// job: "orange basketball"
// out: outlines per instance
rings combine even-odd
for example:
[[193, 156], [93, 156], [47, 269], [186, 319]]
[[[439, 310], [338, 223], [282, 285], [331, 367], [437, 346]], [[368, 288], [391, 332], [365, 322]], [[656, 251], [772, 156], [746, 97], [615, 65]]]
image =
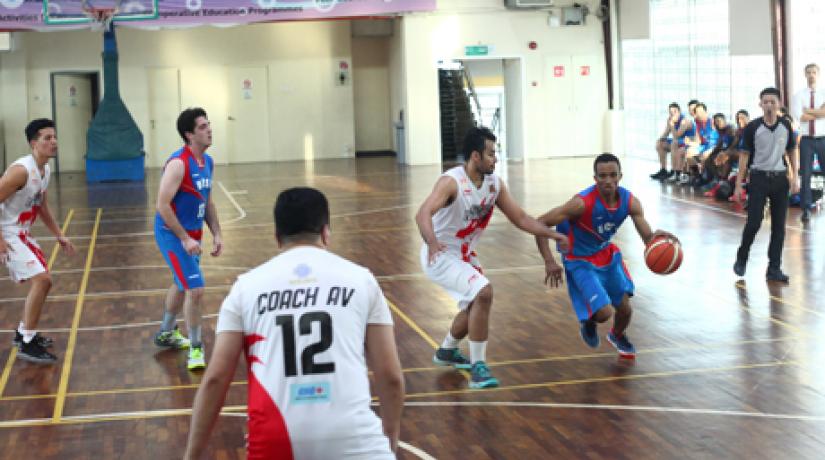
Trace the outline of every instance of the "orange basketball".
[[654, 273], [665, 275], [675, 272], [681, 264], [683, 259], [683, 253], [680, 244], [671, 240], [664, 236], [660, 236], [651, 240], [644, 251], [645, 260], [648, 267]]

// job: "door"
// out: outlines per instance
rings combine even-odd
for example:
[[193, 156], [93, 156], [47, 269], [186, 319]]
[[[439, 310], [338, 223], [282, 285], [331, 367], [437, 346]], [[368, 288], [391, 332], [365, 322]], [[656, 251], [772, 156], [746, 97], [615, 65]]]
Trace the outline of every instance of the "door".
[[555, 157], [574, 156], [579, 154], [576, 145], [577, 139], [572, 134], [575, 127], [575, 114], [573, 88], [572, 63], [570, 55], [561, 56], [546, 56], [545, 61], [545, 76], [544, 81], [547, 88], [547, 99], [550, 103], [545, 105], [545, 148], [537, 153], [542, 157]]
[[55, 74], [54, 79], [54, 88], [55, 120], [59, 149], [58, 156], [59, 168], [60, 172], [77, 171], [85, 171], [85, 156], [87, 152], [87, 133], [93, 114], [93, 95], [91, 78], [95, 74]]
[[183, 142], [178, 133], [176, 125], [178, 116], [181, 110], [180, 103], [180, 83], [179, 70], [175, 68], [155, 68], [148, 70], [148, 84], [150, 123], [150, 150], [147, 154], [147, 166], [156, 167], [161, 167], [172, 153], [182, 147]]
[[227, 118], [229, 147], [228, 157], [230, 163], [240, 163], [270, 161], [274, 158], [271, 152], [269, 132], [270, 128], [269, 121], [268, 76], [267, 67], [234, 67], [229, 69], [228, 81], [229, 87], [228, 91], [229, 109]]
[[603, 58], [593, 55], [577, 55], [572, 57], [575, 125], [573, 131], [576, 141], [576, 147], [577, 155], [586, 156], [595, 156], [603, 152], [603, 129], [605, 113], [607, 109], [606, 73]]

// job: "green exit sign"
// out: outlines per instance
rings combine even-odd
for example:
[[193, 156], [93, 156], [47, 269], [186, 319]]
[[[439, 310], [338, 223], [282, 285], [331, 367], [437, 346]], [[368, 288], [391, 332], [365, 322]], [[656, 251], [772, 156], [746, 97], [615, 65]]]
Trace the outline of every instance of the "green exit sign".
[[470, 46], [465, 46], [465, 56], [485, 56], [489, 54], [490, 48], [488, 45], [474, 45]]

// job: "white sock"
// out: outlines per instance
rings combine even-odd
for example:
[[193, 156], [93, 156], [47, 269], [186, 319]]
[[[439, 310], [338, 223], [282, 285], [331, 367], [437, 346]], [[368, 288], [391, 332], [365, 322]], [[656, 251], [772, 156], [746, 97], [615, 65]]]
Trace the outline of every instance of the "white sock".
[[487, 341], [476, 342], [474, 341], [469, 341], [470, 357], [471, 363], [475, 363], [479, 361], [486, 361], [486, 351]]
[[460, 342], [460, 340], [453, 337], [449, 331], [448, 331], [447, 335], [442, 343], [441, 348], [450, 349], [458, 349]]
[[22, 321], [18, 327], [18, 331], [22, 336], [23, 334], [23, 339], [25, 343], [30, 343], [36, 334], [36, 330], [28, 330], [24, 329]]

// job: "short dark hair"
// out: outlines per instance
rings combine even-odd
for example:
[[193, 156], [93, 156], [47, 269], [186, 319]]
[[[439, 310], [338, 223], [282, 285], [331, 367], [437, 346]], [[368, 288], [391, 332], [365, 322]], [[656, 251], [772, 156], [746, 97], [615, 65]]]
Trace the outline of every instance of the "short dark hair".
[[679, 110], [681, 110], [679, 103], [673, 102], [669, 104], [668, 108], [675, 108]]
[[28, 123], [24, 131], [28, 142], [38, 139], [40, 134], [40, 130], [47, 128], [55, 128], [55, 124], [52, 120], [45, 118], [38, 118], [40, 119], [35, 119]]
[[760, 99], [766, 95], [774, 95], [778, 98], [781, 99], [781, 95], [780, 90], [774, 87], [767, 87], [761, 91], [759, 95]]
[[496, 142], [496, 137], [487, 127], [472, 127], [467, 132], [464, 139], [462, 152], [466, 161], [469, 159], [473, 151], [481, 153], [484, 151], [486, 140]]
[[295, 187], [282, 191], [277, 197], [273, 211], [277, 237], [282, 241], [307, 240], [316, 239], [321, 233], [324, 227], [329, 224], [329, 209], [328, 202], [323, 193], [316, 189], [307, 187]]
[[744, 109], [740, 109], [740, 110], [736, 112], [736, 115], [742, 114], [749, 118], [749, 113], [748, 111]]
[[695, 108], [697, 109], [701, 107], [705, 112], [707, 112], [707, 108], [705, 104], [701, 102], [698, 102]]
[[700, 101], [696, 99], [692, 99], [688, 102], [688, 106], [693, 105], [697, 105], [701, 102]]
[[726, 120], [726, 116], [722, 113], [721, 112], [713, 115], [713, 117], [714, 119], [719, 118]]
[[597, 172], [597, 165], [601, 163], [608, 163], [613, 162], [617, 163], [620, 173], [621, 171], [621, 164], [618, 158], [614, 155], [610, 153], [605, 153], [598, 155], [594, 161], [593, 166], [593, 170], [595, 175]]
[[207, 114], [204, 109], [198, 107], [193, 108], [188, 108], [182, 112], [180, 114], [177, 120], [177, 131], [184, 142], [188, 144], [188, 141], [184, 133], [194, 133], [197, 118], [202, 116], [208, 118]]

